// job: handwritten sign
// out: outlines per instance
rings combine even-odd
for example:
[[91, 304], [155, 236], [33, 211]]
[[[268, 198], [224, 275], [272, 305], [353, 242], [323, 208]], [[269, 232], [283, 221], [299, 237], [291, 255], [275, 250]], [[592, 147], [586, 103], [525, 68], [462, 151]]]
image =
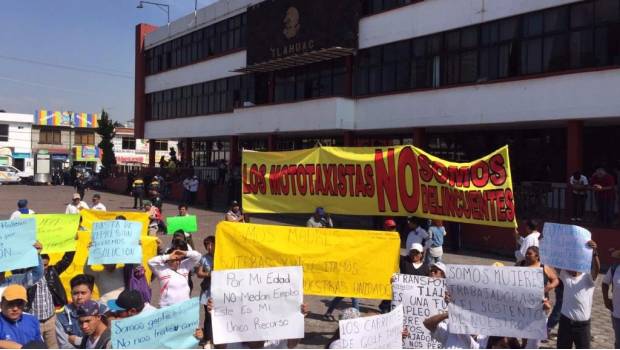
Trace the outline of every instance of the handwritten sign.
[[280, 267], [272, 268], [213, 271], [211, 290], [214, 306], [212, 315], [214, 344], [269, 340], [304, 338], [304, 318], [301, 312], [301, 306], [303, 302], [303, 271], [301, 267]]
[[9, 271], [15, 269], [26, 268], [38, 265], [38, 255], [36, 249], [32, 246], [35, 242], [36, 226], [35, 219], [30, 218], [28, 219], [18, 219], [14, 220], [0, 221], [0, 271]]
[[339, 326], [340, 340], [342, 348], [388, 349], [402, 349], [403, 313], [403, 307], [399, 305], [389, 313], [381, 315], [344, 320], [339, 321]]
[[409, 335], [403, 339], [403, 348], [428, 348], [432, 349], [441, 348], [441, 344], [431, 337], [430, 331], [423, 325], [423, 321], [427, 318], [445, 311], [447, 311], [447, 304], [444, 299], [445, 293], [445, 279], [438, 279], [422, 276], [398, 274], [393, 277], [392, 288], [393, 291], [392, 306], [395, 307], [402, 304], [404, 315], [404, 325], [409, 330]]
[[142, 223], [122, 220], [117, 220], [113, 221], [97, 222], [93, 223], [92, 242], [89, 250], [88, 265], [103, 264], [129, 263], [140, 264], [142, 257], [142, 248], [139, 244], [142, 227]]
[[23, 218], [34, 218], [36, 221], [36, 239], [42, 244], [43, 248], [42, 253], [48, 254], [51, 253], [62, 253], [76, 250], [76, 235], [79, 224], [80, 215], [76, 214], [30, 214], [20, 216]]
[[542, 268], [504, 267], [464, 265], [448, 265], [446, 285], [452, 301], [449, 305], [449, 331], [458, 334], [474, 334], [494, 336], [502, 336], [535, 339], [547, 339], [546, 319], [542, 306], [543, 298], [544, 280]]
[[81, 210], [80, 214], [83, 220], [81, 225], [88, 231], [92, 231], [93, 223], [100, 221], [107, 221], [116, 220], [118, 216], [123, 218], [128, 221], [139, 222], [143, 223], [141, 235], [146, 237], [148, 234], [148, 226], [150, 221], [149, 214], [145, 212], [123, 212], [119, 211], [115, 212], [94, 210], [90, 209], [91, 210]]
[[112, 337], [112, 348], [118, 349], [137, 348], [151, 348], [155, 349], [168, 348], [182, 348], [187, 349], [196, 348], [198, 341], [194, 336], [194, 332], [199, 326], [199, 298], [192, 298], [190, 300], [148, 313], [142, 313], [125, 319], [112, 321], [111, 329]]
[[197, 218], [195, 215], [188, 215], [184, 216], [167, 217], [166, 221], [167, 227], [167, 233], [171, 235], [180, 230], [189, 233], [194, 233], [198, 231], [198, 227]]
[[391, 299], [390, 279], [393, 273], [398, 272], [398, 263], [400, 248], [400, 238], [398, 232], [384, 232], [361, 230], [350, 230], [250, 224], [244, 223], [220, 222], [216, 228], [216, 237], [215, 270], [288, 266], [303, 266], [304, 274], [304, 293], [314, 295], [353, 297], [376, 299]]
[[540, 257], [543, 264], [559, 268], [564, 269], [582, 272], [590, 272], [592, 260], [592, 250], [586, 244], [591, 238], [591, 233], [584, 228], [578, 226], [553, 223], [545, 223], [543, 230], [543, 239], [540, 240]]

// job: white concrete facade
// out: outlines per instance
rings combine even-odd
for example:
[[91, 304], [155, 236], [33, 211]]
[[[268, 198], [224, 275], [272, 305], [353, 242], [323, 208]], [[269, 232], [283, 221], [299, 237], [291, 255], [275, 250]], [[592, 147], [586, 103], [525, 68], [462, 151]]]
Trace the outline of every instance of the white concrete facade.
[[0, 124], [8, 125], [8, 141], [0, 141], [0, 149], [11, 149], [11, 157], [10, 161], [11, 165], [15, 165], [15, 158], [23, 159], [23, 170], [26, 175], [33, 175], [34, 171], [32, 145], [32, 134], [33, 114], [4, 113], [0, 113]]

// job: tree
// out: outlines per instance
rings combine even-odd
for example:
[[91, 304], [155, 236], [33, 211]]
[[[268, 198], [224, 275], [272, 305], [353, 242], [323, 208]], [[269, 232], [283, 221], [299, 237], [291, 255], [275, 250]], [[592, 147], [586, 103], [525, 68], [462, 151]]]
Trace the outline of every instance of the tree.
[[109, 117], [106, 111], [102, 109], [101, 117], [98, 123], [97, 134], [101, 136], [101, 141], [98, 145], [102, 153], [102, 167], [101, 174], [104, 178], [108, 176], [113, 166], [116, 165], [116, 158], [113, 147], [114, 146], [112, 141], [116, 134], [114, 122]]

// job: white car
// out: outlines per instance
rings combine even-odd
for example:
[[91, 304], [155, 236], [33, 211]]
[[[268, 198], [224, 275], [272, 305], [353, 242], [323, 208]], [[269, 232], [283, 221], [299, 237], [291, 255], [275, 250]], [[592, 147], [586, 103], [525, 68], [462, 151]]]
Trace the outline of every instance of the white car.
[[21, 182], [22, 178], [22, 177], [26, 176], [25, 174], [18, 169], [12, 166], [2, 165], [0, 165], [0, 183], [17, 183]]

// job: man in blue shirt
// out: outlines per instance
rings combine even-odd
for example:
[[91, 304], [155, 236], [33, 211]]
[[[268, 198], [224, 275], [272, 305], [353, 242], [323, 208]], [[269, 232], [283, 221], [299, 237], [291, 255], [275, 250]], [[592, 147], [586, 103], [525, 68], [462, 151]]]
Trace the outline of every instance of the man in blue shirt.
[[23, 312], [27, 302], [27, 293], [25, 287], [15, 284], [11, 284], [5, 289], [2, 296], [0, 308], [1, 308], [0, 323], [0, 348], [9, 348], [18, 349], [30, 343], [41, 343], [42, 339], [39, 326], [39, 321], [33, 316]]

